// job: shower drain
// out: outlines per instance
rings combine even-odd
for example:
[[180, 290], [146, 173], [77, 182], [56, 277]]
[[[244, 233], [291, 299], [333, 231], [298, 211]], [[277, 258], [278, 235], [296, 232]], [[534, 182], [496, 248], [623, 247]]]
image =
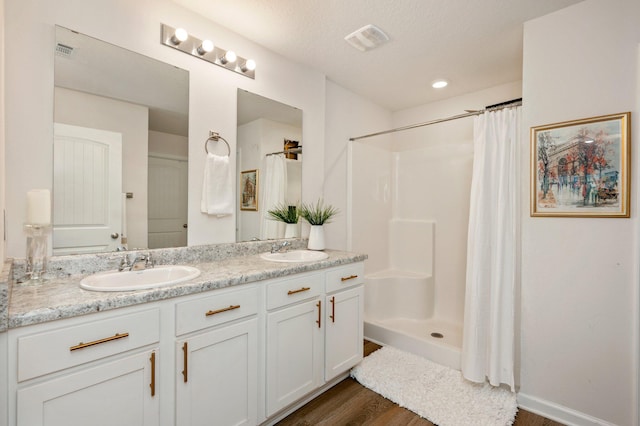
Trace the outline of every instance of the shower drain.
[[442, 338], [445, 336], [441, 333], [437, 332], [434, 332], [430, 334], [432, 337], [437, 338]]

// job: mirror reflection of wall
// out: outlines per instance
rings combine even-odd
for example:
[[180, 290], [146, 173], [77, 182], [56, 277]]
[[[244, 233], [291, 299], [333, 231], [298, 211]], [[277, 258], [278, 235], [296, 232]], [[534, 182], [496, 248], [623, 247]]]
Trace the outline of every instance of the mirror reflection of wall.
[[68, 254], [107, 251], [123, 248], [152, 248], [186, 246], [187, 206], [188, 107], [189, 75], [187, 71], [58, 26], [56, 30], [54, 131], [53, 235], [53, 254]]
[[[243, 171], [257, 170], [258, 180], [258, 210], [249, 210], [237, 209], [237, 220], [236, 241], [247, 241], [257, 238], [262, 240], [266, 239], [281, 238], [285, 237], [285, 225], [268, 219], [267, 211], [278, 205], [296, 206], [300, 204], [302, 197], [302, 111], [298, 109], [252, 93], [239, 89], [238, 94], [237, 164], [238, 182]], [[289, 141], [297, 141], [300, 147], [297, 151], [297, 158], [285, 158], [285, 145]], [[238, 198], [242, 193], [242, 188], [238, 187]], [[299, 223], [296, 236], [300, 236]]]

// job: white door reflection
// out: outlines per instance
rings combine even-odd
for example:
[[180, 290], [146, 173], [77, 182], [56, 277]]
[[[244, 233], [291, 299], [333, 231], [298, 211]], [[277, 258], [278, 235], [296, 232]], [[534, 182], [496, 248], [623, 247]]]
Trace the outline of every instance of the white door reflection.
[[99, 252], [115, 249], [121, 242], [122, 228], [122, 134], [98, 129], [54, 123], [53, 245], [53, 255]]

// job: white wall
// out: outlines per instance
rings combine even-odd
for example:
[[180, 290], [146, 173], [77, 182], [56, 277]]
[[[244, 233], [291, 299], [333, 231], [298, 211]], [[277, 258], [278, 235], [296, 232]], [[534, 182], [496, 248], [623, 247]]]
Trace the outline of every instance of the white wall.
[[[390, 189], [390, 161], [380, 158], [379, 148], [371, 151], [371, 164], [361, 153], [357, 157], [363, 162], [353, 167], [353, 179], [361, 182], [354, 185], [358, 190], [354, 196], [362, 198], [361, 209], [350, 211], [349, 205], [348, 186], [348, 156], [349, 138], [391, 127], [391, 115], [389, 111], [329, 81], [326, 88], [326, 135], [325, 144], [324, 201], [338, 208], [340, 213], [325, 229], [326, 247], [336, 249], [349, 249], [369, 254], [368, 268], [381, 269], [380, 262], [386, 263], [387, 221], [390, 217], [391, 201], [388, 196]], [[368, 146], [375, 146], [376, 142], [372, 143], [353, 142], [354, 150], [368, 150]], [[353, 238], [354, 244], [349, 246], [348, 235], [351, 231], [358, 236]], [[386, 211], [384, 221], [375, 216]], [[384, 143], [390, 139], [382, 136], [377, 142]], [[304, 168], [311, 161], [307, 155], [305, 159]]]
[[[638, 177], [640, 150], [632, 143], [631, 219], [533, 218], [529, 216], [529, 198], [522, 196], [522, 280], [520, 402], [523, 406], [554, 415], [565, 423], [594, 424], [600, 419], [618, 425], [637, 425], [638, 304]], [[524, 29], [523, 126], [521, 170], [522, 194], [529, 194], [529, 139], [526, 133], [530, 127], [581, 118], [632, 111], [632, 128], [639, 129], [638, 59], [640, 3], [636, 0], [605, 1], [589, 0], [527, 23]]]
[[[5, 186], [6, 182], [5, 177], [5, 136], [4, 127], [5, 98], [4, 96], [5, 90], [4, 76], [5, 72], [4, 49], [4, 25], [0, 29], [0, 264], [4, 263], [5, 256], [4, 225], [3, 216], [5, 204]], [[0, 383], [4, 384], [8, 383], [8, 345], [6, 332], [0, 332]], [[0, 426], [6, 426], [8, 422], [8, 386], [4, 386], [0, 385]], [[4, 22], [4, 0], [0, 0], [0, 22]]]
[[[5, 34], [4, 25], [0, 30], [0, 118], [0, 205], [0, 238], [0, 262], [4, 261], [5, 257], [6, 241], [4, 237], [5, 233], [5, 223], [4, 219], [5, 205], [5, 188], [6, 184], [5, 171], [5, 98], [5, 51], [4, 47], [5, 41]], [[0, 22], [4, 22], [4, 6], [5, 0], [0, 0]], [[0, 409], [2, 407], [0, 402]]]
[[149, 154], [157, 154], [169, 156], [173, 158], [188, 158], [188, 138], [184, 136], [150, 130], [148, 133], [148, 142], [149, 140], [148, 150]]
[[[210, 129], [219, 132], [231, 145], [232, 153], [235, 152], [236, 118], [236, 93], [239, 88], [303, 109], [305, 155], [313, 160], [305, 164], [303, 175], [304, 197], [312, 201], [321, 195], [323, 186], [324, 154], [325, 77], [321, 73], [289, 61], [243, 38], [238, 34], [228, 30], [178, 6], [169, 0], [95, 0], [88, 2], [69, 0], [7, 0], [5, 5], [6, 57], [6, 83], [5, 102], [12, 107], [6, 111], [6, 194], [8, 245], [6, 255], [14, 257], [24, 257], [25, 239], [22, 230], [26, 209], [26, 192], [33, 188], [51, 188], [52, 160], [53, 75], [55, 23], [188, 70], [190, 74], [189, 173], [189, 245], [235, 241], [235, 215], [217, 219], [199, 212], [204, 160], [202, 146]], [[210, 38], [224, 48], [235, 50], [240, 56], [253, 58], [257, 61], [256, 79], [252, 80], [162, 45], [159, 40], [160, 23], [183, 27], [200, 38]]]
[[129, 247], [135, 247], [144, 248], [148, 246], [148, 165], [148, 133], [149, 112], [147, 107], [122, 101], [68, 89], [56, 87], [54, 91], [54, 122], [111, 131], [122, 134], [122, 192], [131, 192], [134, 198], [126, 200], [127, 229], [128, 233], [127, 238]]

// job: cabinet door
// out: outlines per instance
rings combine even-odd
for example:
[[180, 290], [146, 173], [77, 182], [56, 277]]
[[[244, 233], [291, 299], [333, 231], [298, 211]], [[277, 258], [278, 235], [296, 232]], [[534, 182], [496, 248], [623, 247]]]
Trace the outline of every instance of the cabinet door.
[[364, 286], [326, 296], [326, 325], [325, 380], [328, 381], [348, 370], [363, 359], [363, 330]]
[[324, 307], [319, 299], [309, 301], [269, 313], [267, 317], [267, 349], [266, 372], [267, 396], [267, 416], [271, 415], [315, 389], [322, 383], [323, 353], [324, 340], [323, 335], [324, 320], [322, 313]]
[[177, 360], [178, 364], [176, 393], [177, 403], [177, 424], [182, 426], [203, 425], [257, 425], [257, 319], [252, 319], [241, 323], [216, 329], [177, 343]]
[[157, 350], [152, 350], [120, 359], [19, 389], [17, 393], [17, 426], [87, 426], [139, 425], [150, 426], [159, 424], [159, 402], [155, 392], [155, 378], [157, 359]]

